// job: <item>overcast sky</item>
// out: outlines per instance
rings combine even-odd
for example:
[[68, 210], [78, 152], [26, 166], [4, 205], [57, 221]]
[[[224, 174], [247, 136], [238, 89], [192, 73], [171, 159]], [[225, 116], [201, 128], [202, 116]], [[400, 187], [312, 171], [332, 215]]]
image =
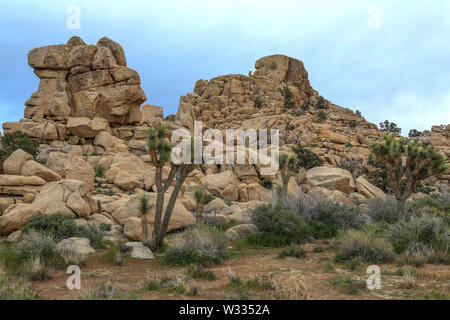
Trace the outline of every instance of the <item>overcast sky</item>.
[[[312, 86], [326, 98], [341, 106], [360, 110], [367, 119], [376, 124], [387, 119], [396, 122], [406, 134], [412, 128], [423, 130], [437, 124], [448, 124], [450, 120], [450, 0], [371, 0], [310, 0], [306, 1], [260, 0], [162, 0], [138, 1], [90, 0], [86, 1], [22, 0], [9, 1], [1, 0], [0, 23], [0, 122], [17, 121], [23, 117], [24, 103], [37, 88], [39, 81], [27, 63], [27, 52], [33, 48], [46, 45], [66, 43], [71, 36], [79, 35], [88, 43], [95, 44], [100, 37], [107, 36], [124, 46], [129, 66], [140, 73], [143, 88], [150, 104], [164, 106], [165, 115], [176, 113], [180, 96], [192, 91], [196, 81], [233, 73], [249, 74], [258, 58], [274, 54], [284, 54], [302, 60], [308, 70]], [[67, 22], [69, 16], [68, 9], [72, 4], [80, 8], [80, 29], [68, 29]]]

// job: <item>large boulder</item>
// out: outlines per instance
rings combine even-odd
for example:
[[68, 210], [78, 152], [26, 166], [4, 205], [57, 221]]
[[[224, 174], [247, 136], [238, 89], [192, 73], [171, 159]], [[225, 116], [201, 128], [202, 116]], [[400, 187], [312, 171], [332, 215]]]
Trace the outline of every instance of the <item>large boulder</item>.
[[50, 214], [59, 213], [73, 217], [77, 217], [88, 218], [93, 211], [92, 206], [96, 206], [98, 204], [90, 204], [89, 196], [88, 192], [89, 190], [87, 185], [81, 181], [77, 180], [60, 180], [62, 181], [51, 182], [46, 185], [35, 198], [32, 204], [37, 207], [45, 214]]
[[33, 176], [27, 176], [7, 175], [0, 175], [0, 186], [41, 186], [46, 184], [45, 180], [39, 177]]
[[226, 231], [225, 234], [231, 241], [236, 241], [244, 239], [258, 232], [258, 229], [256, 225], [252, 224], [243, 224], [231, 228]]
[[126, 252], [130, 252], [130, 254], [131, 258], [147, 260], [154, 259], [154, 256], [151, 250], [147, 247], [141, 242], [129, 242], [127, 243], [121, 247], [121, 251]]
[[363, 177], [361, 175], [356, 181], [356, 185], [358, 192], [367, 198], [379, 198], [384, 199], [386, 198], [386, 194], [379, 188], [375, 186]]
[[239, 197], [237, 187], [240, 183], [240, 182], [232, 171], [226, 171], [216, 174], [206, 175], [203, 182], [209, 192], [216, 196], [220, 196], [228, 200], [232, 201], [236, 201]]
[[[128, 201], [127, 201], [113, 212], [112, 216], [119, 224], [124, 226], [124, 230], [125, 234], [132, 234], [136, 235], [130, 239], [142, 241], [142, 236], [140, 227], [141, 215], [140, 209], [139, 207], [142, 194], [138, 194], [130, 197]], [[188, 227], [195, 223], [195, 218], [190, 212], [186, 210], [180, 200], [177, 200], [175, 204], [174, 208], [168, 229], [168, 231], [171, 231]], [[157, 193], [147, 193], [149, 200], [149, 213], [147, 216], [149, 227], [149, 234], [152, 234], [154, 223], [154, 215]], [[165, 196], [165, 201], [163, 209], [163, 213], [165, 212], [170, 195], [169, 191]]]
[[338, 190], [348, 194], [352, 193], [356, 189], [356, 185], [353, 178], [352, 174], [346, 170], [338, 168], [330, 167], [316, 167], [306, 172], [306, 176], [307, 180], [312, 186], [317, 187], [323, 187], [332, 190]]
[[26, 161], [22, 167], [21, 174], [23, 176], [36, 176], [41, 178], [48, 182], [58, 181], [62, 179], [62, 177], [57, 173], [33, 160], [28, 160], [30, 161]]
[[21, 173], [22, 167], [26, 161], [33, 160], [33, 156], [26, 152], [20, 149], [19, 149], [15, 151], [3, 162], [3, 170], [5, 174], [14, 175], [20, 175]]
[[30, 204], [18, 204], [13, 207], [8, 209], [7, 213], [0, 216], [0, 235], [8, 235], [13, 232], [18, 230], [22, 227], [35, 215], [40, 211], [40, 208], [34, 205]]
[[92, 119], [86, 118], [69, 118], [67, 125], [67, 129], [73, 134], [79, 137], [84, 138], [95, 138], [100, 132], [105, 131], [110, 131], [110, 129], [108, 121], [102, 118], [97, 118]]
[[78, 180], [84, 182], [89, 188], [89, 190], [93, 190], [94, 188], [95, 171], [88, 162], [79, 157], [64, 153], [60, 152], [52, 152], [49, 157], [47, 161], [47, 166], [65, 179]]
[[80, 257], [85, 257], [91, 253], [95, 253], [95, 249], [91, 248], [90, 240], [86, 238], [73, 237], [73, 238], [64, 239], [57, 243], [57, 249], [64, 251], [67, 251], [76, 255]]

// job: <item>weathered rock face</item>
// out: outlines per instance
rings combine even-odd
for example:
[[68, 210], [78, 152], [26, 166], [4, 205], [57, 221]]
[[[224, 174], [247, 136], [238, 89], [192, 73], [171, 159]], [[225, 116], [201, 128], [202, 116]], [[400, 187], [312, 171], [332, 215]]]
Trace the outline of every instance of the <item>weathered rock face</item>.
[[47, 214], [52, 214], [59, 213], [74, 217], [88, 218], [93, 211], [97, 208], [97, 204], [91, 200], [88, 192], [89, 190], [87, 185], [81, 181], [75, 180], [63, 180], [49, 183], [48, 182], [45, 186], [35, 198], [32, 204], [36, 207], [39, 208], [42, 213]]
[[[319, 98], [319, 94], [311, 88], [307, 72], [301, 61], [282, 55], [276, 55], [262, 58], [256, 62], [256, 72], [252, 75], [227, 75], [214, 78], [209, 81], [199, 80], [196, 84], [193, 92], [180, 98], [179, 110], [175, 117], [175, 122], [180, 125], [192, 130], [194, 120], [203, 121], [204, 129], [215, 128], [220, 130], [231, 129], [280, 129], [280, 143], [288, 148], [298, 143], [312, 150], [330, 165], [338, 165], [341, 159], [354, 160], [363, 163], [370, 152], [368, 146], [380, 137], [377, 126], [368, 122], [350, 110], [335, 105], [325, 100], [327, 109], [328, 119], [322, 123], [317, 122]], [[285, 110], [284, 100], [279, 90], [285, 86], [289, 87], [292, 94], [293, 109]], [[301, 108], [309, 104], [307, 110]]]
[[41, 79], [38, 91], [34, 93], [26, 103], [25, 119], [42, 118], [56, 120], [62, 120], [71, 117], [85, 117], [91, 119], [101, 117], [113, 123], [137, 123], [141, 122], [140, 105], [147, 99], [140, 86], [140, 78], [137, 72], [126, 67], [127, 63], [123, 49], [119, 44], [105, 37], [99, 40], [98, 45], [87, 45], [80, 39], [70, 40], [66, 45], [55, 45], [38, 48], [31, 50], [28, 55], [28, 63], [35, 70], [35, 74]]
[[306, 172], [307, 181], [315, 187], [323, 187], [327, 188], [331, 190], [338, 190], [348, 194], [352, 192], [356, 189], [356, 185], [352, 176], [348, 171], [342, 169], [329, 167], [317, 167], [310, 170]]
[[61, 176], [66, 179], [73, 179], [77, 180], [82, 181], [88, 186], [91, 191], [94, 187], [94, 182], [95, 172], [89, 163], [82, 159], [82, 158], [65, 153], [59, 152], [51, 152], [47, 162], [47, 166], [55, 172]]
[[15, 205], [9, 208], [9, 210], [0, 217], [0, 235], [8, 235], [13, 232], [16, 231], [22, 227], [35, 215], [39, 212], [39, 207], [29, 204], [18, 204], [20, 205]]

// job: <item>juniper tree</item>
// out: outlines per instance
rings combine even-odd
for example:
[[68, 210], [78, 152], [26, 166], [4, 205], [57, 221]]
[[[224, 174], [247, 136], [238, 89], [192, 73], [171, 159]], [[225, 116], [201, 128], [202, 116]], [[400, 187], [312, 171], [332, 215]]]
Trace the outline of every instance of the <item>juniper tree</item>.
[[303, 147], [299, 144], [298, 145], [292, 148], [292, 149], [295, 153], [297, 157], [299, 166], [305, 169], [305, 170], [309, 170], [315, 167], [321, 166], [323, 163], [319, 156], [310, 150]]
[[285, 85], [282, 89], [280, 88], [278, 88], [279, 92], [280, 92], [284, 99], [284, 105], [285, 109], [293, 109], [295, 105], [295, 104], [293, 100], [292, 101], [293, 97], [292, 93], [289, 87]]
[[[188, 175], [194, 170], [195, 166], [192, 162], [187, 164], [184, 163], [176, 164], [171, 161], [172, 149], [171, 145], [167, 139], [168, 132], [164, 122], [161, 126], [154, 128], [150, 128], [147, 133], [147, 143], [151, 162], [155, 168], [155, 183], [157, 191], [157, 199], [155, 209], [155, 218], [152, 239], [153, 245], [157, 248], [161, 248], [164, 240], [176, 201], [182, 186]], [[173, 182], [175, 178], [175, 185], [168, 202], [163, 217], [163, 210], [165, 194]], [[170, 162], [171, 169], [165, 182], [163, 183], [162, 171], [164, 166]], [[191, 140], [191, 161], [193, 156], [193, 140]]]
[[10, 156], [16, 150], [20, 149], [32, 155], [36, 159], [39, 152], [39, 143], [31, 139], [30, 136], [20, 131], [18, 131], [11, 133], [7, 133], [2, 137], [0, 139], [0, 161], [4, 160]]
[[385, 168], [391, 183], [391, 187], [397, 202], [397, 214], [399, 219], [403, 218], [405, 214], [405, 204], [407, 200], [423, 180], [447, 172], [448, 166], [445, 162], [445, 156], [437, 152], [433, 145], [425, 145], [420, 141], [408, 141], [402, 137], [398, 138], [391, 134], [389, 135], [385, 134], [380, 142], [371, 145], [371, 151], [374, 156]]
[[290, 157], [286, 154], [282, 154], [279, 158], [279, 162], [282, 179], [283, 187], [283, 192], [287, 193], [288, 188], [288, 184], [291, 177], [291, 175], [296, 173], [298, 169], [298, 159], [295, 157]]
[[397, 124], [390, 122], [387, 120], [385, 120], [385, 121], [379, 124], [380, 128], [380, 130], [389, 134], [390, 133], [400, 135], [402, 131], [402, 129], [397, 126]]

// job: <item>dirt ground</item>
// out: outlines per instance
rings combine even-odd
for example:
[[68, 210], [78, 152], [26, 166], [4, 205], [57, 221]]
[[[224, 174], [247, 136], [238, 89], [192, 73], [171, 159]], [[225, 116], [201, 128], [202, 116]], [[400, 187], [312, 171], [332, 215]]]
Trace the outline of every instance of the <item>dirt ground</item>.
[[[381, 265], [381, 289], [373, 291], [364, 288], [356, 292], [348, 292], [345, 286], [338, 285], [333, 280], [337, 278], [351, 278], [365, 283], [369, 276], [366, 272], [368, 266], [364, 266], [354, 271], [350, 271], [343, 266], [332, 262], [334, 253], [325, 243], [302, 245], [306, 252], [306, 257], [301, 259], [291, 258], [277, 258], [281, 249], [271, 249], [257, 250], [249, 248], [234, 249], [232, 256], [221, 265], [207, 268], [215, 274], [217, 279], [213, 281], [191, 279], [185, 276], [187, 268], [163, 266], [158, 256], [153, 260], [137, 260], [125, 257], [122, 266], [115, 266], [105, 259], [106, 250], [96, 252], [90, 256], [82, 270], [81, 281], [82, 290], [68, 290], [66, 284], [69, 275], [63, 272], [53, 273], [53, 279], [43, 282], [34, 282], [33, 286], [38, 290], [38, 299], [86, 299], [86, 292], [94, 291], [108, 281], [116, 287], [115, 299], [141, 299], [145, 300], [198, 299], [204, 300], [225, 299], [235, 299], [236, 297], [229, 285], [229, 272], [233, 273], [243, 280], [258, 278], [266, 278], [275, 283], [283, 292], [282, 299], [347, 300], [400, 299], [449, 298], [450, 268], [444, 265], [426, 265], [417, 269], [417, 275], [410, 281], [396, 272], [399, 268], [396, 264]], [[164, 277], [180, 275], [187, 292], [180, 294], [169, 290], [146, 291], [142, 289], [147, 279], [151, 278], [160, 279]], [[269, 289], [252, 292], [246, 299], [270, 299], [274, 297]], [[188, 294], [196, 286], [197, 295]], [[318, 252], [317, 247], [321, 247], [324, 252]]]

